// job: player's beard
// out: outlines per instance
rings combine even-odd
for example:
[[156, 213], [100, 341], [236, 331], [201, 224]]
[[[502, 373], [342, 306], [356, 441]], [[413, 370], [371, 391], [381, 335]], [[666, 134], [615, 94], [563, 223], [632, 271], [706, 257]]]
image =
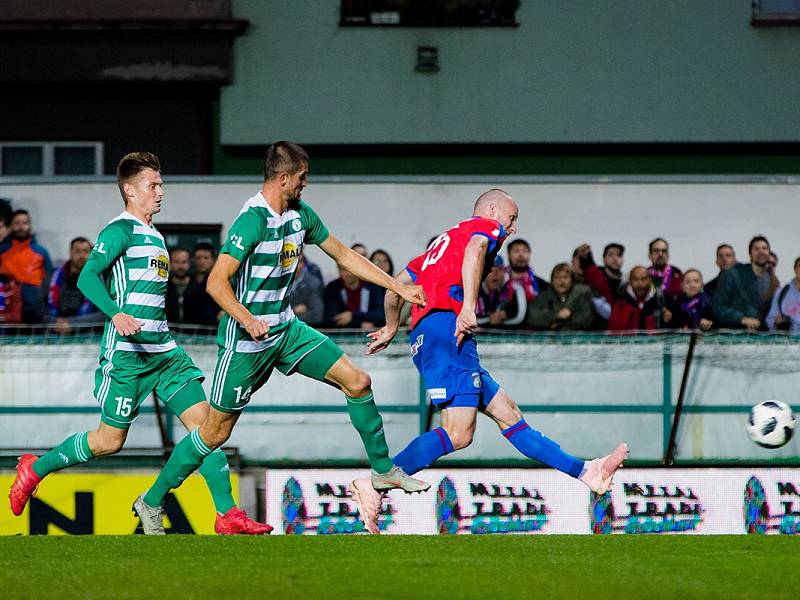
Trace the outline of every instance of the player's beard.
[[290, 198], [287, 205], [289, 209], [294, 209], [298, 208], [301, 200], [300, 196], [295, 196]]

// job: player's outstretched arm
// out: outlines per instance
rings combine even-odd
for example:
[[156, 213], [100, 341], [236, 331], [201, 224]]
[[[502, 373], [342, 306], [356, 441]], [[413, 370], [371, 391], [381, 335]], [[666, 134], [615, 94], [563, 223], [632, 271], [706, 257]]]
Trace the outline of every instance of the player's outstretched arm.
[[222, 253], [217, 259], [207, 281], [207, 292], [221, 308], [246, 329], [249, 335], [256, 341], [265, 337], [268, 333], [269, 327], [266, 323], [255, 318], [249, 310], [242, 305], [236, 297], [229, 281], [239, 269], [240, 261], [228, 254]]
[[108, 251], [101, 245], [96, 245], [80, 274], [78, 281], [78, 288], [89, 301], [96, 306], [111, 320], [119, 335], [128, 336], [137, 334], [141, 331], [142, 323], [133, 317], [123, 312], [111, 297], [102, 279], [102, 274], [122, 251], [108, 257]]
[[411, 285], [402, 285], [367, 259], [344, 245], [332, 233], [319, 247], [339, 265], [362, 280], [378, 285], [399, 295], [406, 301], [423, 306], [425, 302], [424, 292], [421, 286]]
[[457, 336], [457, 344], [460, 345], [466, 335], [471, 334], [477, 327], [477, 318], [475, 312], [482, 272], [488, 245], [488, 239], [481, 235], [474, 235], [466, 247], [462, 264], [462, 278], [464, 294], [463, 307], [456, 320], [455, 338]]
[[[386, 348], [391, 342], [395, 336], [399, 327], [401, 310], [404, 303], [403, 298], [391, 290], [387, 290], [384, 302], [384, 309], [386, 325], [377, 331], [369, 333], [368, 337], [372, 341], [368, 343], [366, 354], [374, 354]], [[413, 281], [407, 271], [404, 270], [394, 279], [402, 285], [411, 285]]]

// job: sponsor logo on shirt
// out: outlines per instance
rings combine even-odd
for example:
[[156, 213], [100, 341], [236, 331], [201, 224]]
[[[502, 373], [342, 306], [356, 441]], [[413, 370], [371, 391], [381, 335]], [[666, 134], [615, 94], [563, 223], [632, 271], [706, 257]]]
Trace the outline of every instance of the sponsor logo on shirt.
[[301, 248], [292, 242], [284, 242], [284, 245], [280, 257], [282, 267], [286, 269], [292, 266], [298, 259], [301, 253]]
[[169, 258], [163, 253], [150, 258], [148, 266], [161, 278], [167, 278], [169, 274]]

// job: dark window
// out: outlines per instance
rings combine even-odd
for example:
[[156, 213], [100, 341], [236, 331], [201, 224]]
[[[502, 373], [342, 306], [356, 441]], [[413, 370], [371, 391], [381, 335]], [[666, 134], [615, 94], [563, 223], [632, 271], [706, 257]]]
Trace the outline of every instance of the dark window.
[[54, 175], [94, 175], [96, 168], [96, 149], [91, 147], [56, 146], [54, 149]]
[[2, 147], [2, 175], [42, 175], [44, 167], [43, 150], [41, 146], [33, 146], [6, 146]]
[[519, 6], [519, 0], [342, 0], [340, 26], [391, 26], [436, 27], [517, 26], [515, 14]]

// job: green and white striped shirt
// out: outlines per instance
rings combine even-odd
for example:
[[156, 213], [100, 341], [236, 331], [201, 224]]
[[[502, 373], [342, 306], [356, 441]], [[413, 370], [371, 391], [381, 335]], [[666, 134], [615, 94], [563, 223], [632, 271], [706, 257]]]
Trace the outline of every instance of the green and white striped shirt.
[[241, 262], [238, 272], [231, 283], [237, 299], [257, 318], [266, 322], [270, 327], [268, 337], [264, 340], [254, 342], [245, 329], [226, 313], [219, 325], [217, 343], [228, 349], [246, 353], [259, 352], [277, 343], [288, 325], [295, 317], [288, 300], [288, 292], [294, 279], [297, 263], [304, 244], [321, 244], [328, 238], [329, 232], [315, 212], [301, 201], [297, 209], [288, 210], [282, 215], [275, 214], [260, 192], [246, 202], [232, 226], [221, 252], [229, 255]]
[[94, 269], [103, 274], [107, 291], [121, 311], [133, 317], [143, 324], [140, 333], [130, 336], [120, 336], [111, 321], [106, 321], [102, 342], [103, 351], [114, 350], [154, 353], [166, 352], [175, 348], [176, 344], [168, 327], [165, 309], [165, 298], [169, 273], [169, 258], [164, 239], [157, 230], [126, 211], [114, 219], [99, 233], [97, 241], [86, 263], [95, 262]]

